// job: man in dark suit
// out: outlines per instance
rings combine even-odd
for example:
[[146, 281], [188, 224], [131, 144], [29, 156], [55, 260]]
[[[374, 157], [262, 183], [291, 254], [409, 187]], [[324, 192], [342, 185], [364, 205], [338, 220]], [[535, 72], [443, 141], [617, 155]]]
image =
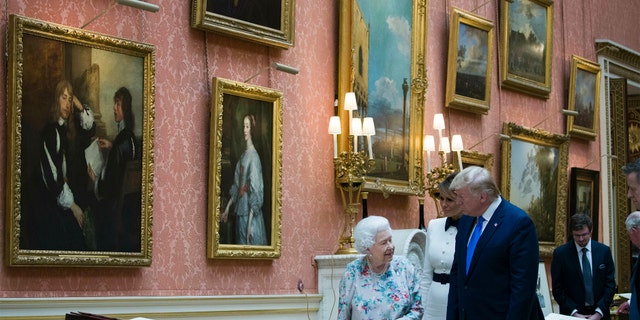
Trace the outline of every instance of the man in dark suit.
[[534, 224], [526, 212], [502, 198], [495, 182], [487, 170], [476, 166], [470, 166], [461, 171], [452, 182], [450, 187], [457, 195], [456, 202], [461, 206], [464, 216], [459, 219], [453, 264], [451, 270], [447, 312], [447, 320], [484, 320], [488, 319], [529, 320], [544, 319], [536, 294], [539, 258], [538, 241]]
[[[638, 271], [640, 265], [637, 260], [632, 270], [633, 270], [631, 278], [631, 300], [621, 304], [618, 309], [618, 313], [628, 314], [630, 320], [640, 320], [640, 299], [637, 298], [640, 291], [640, 275]], [[636, 210], [640, 208], [640, 158], [633, 162], [629, 163], [622, 167], [622, 170], [625, 175], [628, 188], [627, 196], [631, 201]], [[636, 247], [640, 247], [640, 212], [636, 211], [630, 214], [625, 221], [625, 225], [631, 241]]]
[[572, 240], [555, 249], [551, 266], [552, 286], [553, 295], [560, 308], [560, 313], [580, 318], [593, 319], [610, 319], [610, 308], [616, 288], [615, 275], [615, 268], [610, 247], [591, 239], [593, 225], [590, 217], [584, 214], [576, 214], [571, 217], [570, 228], [572, 235]]
[[[638, 299], [638, 292], [640, 292], [640, 276], [638, 273], [638, 268], [640, 268], [639, 260], [637, 260], [632, 270], [633, 270], [631, 278], [631, 301], [628, 300], [621, 304], [617, 310], [618, 314], [628, 314], [630, 320], [640, 320], [640, 307]], [[631, 241], [636, 247], [640, 247], [640, 211], [634, 211], [626, 218], [625, 225]]]

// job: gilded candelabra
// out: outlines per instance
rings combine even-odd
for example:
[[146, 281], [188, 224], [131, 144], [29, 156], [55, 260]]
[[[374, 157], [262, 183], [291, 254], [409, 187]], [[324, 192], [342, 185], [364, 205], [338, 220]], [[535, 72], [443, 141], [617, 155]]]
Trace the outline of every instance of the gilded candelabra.
[[[431, 135], [426, 135], [424, 140], [423, 147], [427, 160], [427, 172], [424, 178], [424, 188], [423, 193], [426, 198], [427, 191], [435, 203], [438, 217], [442, 216], [441, 210], [438, 199], [438, 185], [446, 179], [446, 177], [455, 172], [453, 164], [447, 163], [446, 156], [451, 151], [458, 153], [458, 168], [462, 168], [461, 154], [460, 153], [463, 149], [463, 144], [461, 135], [457, 134], [452, 136], [450, 145], [448, 137], [443, 136], [442, 132], [445, 128], [444, 116], [440, 113], [434, 114], [433, 126], [438, 132], [439, 141], [438, 152], [441, 162], [440, 167], [431, 168], [431, 152], [436, 151], [435, 144], [435, 137]], [[423, 218], [423, 209], [424, 198], [420, 202], [420, 217], [421, 219], [419, 227], [424, 229]]]
[[334, 158], [336, 187], [340, 190], [344, 211], [344, 224], [341, 235], [339, 238], [339, 247], [336, 254], [348, 254], [357, 253], [353, 246], [354, 240], [352, 235], [356, 216], [360, 208], [360, 202], [361, 192], [367, 171], [374, 166], [375, 160], [370, 158], [364, 151], [356, 152], [349, 150], [349, 151], [340, 153], [338, 157]]
[[425, 182], [424, 184], [426, 193], [430, 194], [429, 195], [435, 202], [438, 217], [442, 216], [441, 211], [438, 199], [438, 185], [442, 182], [451, 174], [455, 172], [453, 164], [447, 162], [446, 157], [446, 153], [442, 151], [438, 151], [441, 161], [441, 166], [433, 168], [425, 174]]

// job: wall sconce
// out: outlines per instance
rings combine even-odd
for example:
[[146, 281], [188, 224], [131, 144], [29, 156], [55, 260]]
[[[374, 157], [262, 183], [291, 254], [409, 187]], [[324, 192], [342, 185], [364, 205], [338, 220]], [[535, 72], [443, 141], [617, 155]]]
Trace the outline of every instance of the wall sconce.
[[112, 9], [118, 4], [129, 6], [148, 11], [152, 12], [156, 12], [159, 10], [159, 6], [154, 4], [147, 3], [143, 1], [137, 0], [117, 0], [107, 8], [84, 24], [79, 28], [83, 29], [90, 24], [103, 16]]
[[259, 75], [265, 71], [271, 68], [275, 68], [276, 70], [284, 72], [295, 75], [299, 73], [299, 71], [297, 68], [286, 65], [280, 63], [274, 62], [272, 64], [261, 69], [257, 72], [245, 80], [244, 83], [246, 83]]
[[[342, 133], [340, 117], [334, 116], [330, 117], [328, 133], [333, 135], [335, 178], [336, 187], [340, 190], [344, 211], [344, 225], [338, 243], [339, 247], [336, 254], [353, 254], [358, 252], [353, 248], [354, 240], [352, 236], [356, 214], [359, 213], [361, 193], [367, 171], [374, 166], [375, 162], [372, 150], [372, 137], [376, 133], [373, 118], [369, 117], [362, 119], [358, 117], [353, 118], [353, 111], [358, 109], [354, 92], [345, 93], [344, 107], [349, 113], [348, 123], [349, 127], [348, 133], [352, 143], [348, 143], [349, 150], [338, 153], [337, 136]], [[358, 151], [358, 140], [359, 136], [365, 136], [367, 140], [368, 150]]]
[[159, 6], [154, 4], [148, 3], [144, 1], [138, 0], [116, 0], [117, 3], [120, 4], [140, 9], [151, 12], [156, 12], [159, 10]]

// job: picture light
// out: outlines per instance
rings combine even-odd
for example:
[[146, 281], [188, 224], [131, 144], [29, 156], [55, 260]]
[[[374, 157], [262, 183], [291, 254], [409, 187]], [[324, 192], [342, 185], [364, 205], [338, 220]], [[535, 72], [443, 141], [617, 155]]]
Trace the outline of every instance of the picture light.
[[157, 12], [159, 10], [159, 6], [154, 4], [148, 3], [144, 1], [138, 0], [115, 0], [117, 1], [117, 3], [128, 6], [133, 7], [147, 11], [153, 12]]

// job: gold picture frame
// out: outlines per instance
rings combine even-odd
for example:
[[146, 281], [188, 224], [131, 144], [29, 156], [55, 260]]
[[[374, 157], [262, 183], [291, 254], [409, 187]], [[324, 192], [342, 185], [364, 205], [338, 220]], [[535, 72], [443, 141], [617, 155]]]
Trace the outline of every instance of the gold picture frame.
[[501, 66], [500, 64], [502, 86], [506, 88], [540, 98], [548, 99], [551, 91], [551, 80], [553, 17], [553, 0], [500, 0], [501, 4], [500, 16], [501, 32], [500, 44], [501, 50]]
[[567, 128], [568, 134], [574, 137], [590, 140], [595, 140], [597, 133], [599, 114], [600, 80], [600, 70], [599, 64], [572, 54], [569, 94], [568, 107], [569, 110], [577, 111], [577, 115], [567, 117]]
[[[7, 155], [5, 264], [12, 266], [150, 266], [152, 257], [154, 96], [155, 46], [11, 14], [9, 22], [8, 57]], [[118, 131], [114, 111], [116, 96], [124, 116], [120, 123], [126, 124], [124, 130]], [[100, 148], [97, 138], [108, 139], [113, 148]], [[121, 162], [115, 159], [116, 153], [129, 159]], [[83, 127], [80, 118], [86, 120]]]
[[599, 235], [600, 208], [599, 204], [600, 192], [600, 175], [599, 171], [575, 167], [572, 167], [570, 171], [570, 190], [569, 213], [567, 216], [567, 238], [571, 238], [572, 233], [569, 226], [571, 215], [578, 214], [584, 214], [590, 217], [593, 223], [591, 235], [594, 239], [598, 239]]
[[[373, 192], [379, 192], [386, 196], [391, 194], [410, 195], [422, 194], [423, 176], [423, 152], [422, 148], [425, 95], [427, 84], [426, 68], [427, 0], [419, 0], [396, 2], [382, 2], [370, 0], [340, 0], [338, 89], [339, 103], [338, 111], [343, 128], [341, 132], [348, 132], [349, 114], [344, 108], [344, 97], [347, 92], [355, 92], [359, 110], [354, 111], [354, 116], [361, 117], [369, 116], [373, 118], [377, 133], [387, 132], [387, 135], [380, 134], [372, 136], [375, 165], [366, 175], [363, 190]], [[349, 150], [348, 135], [342, 133], [339, 143], [340, 152]], [[407, 34], [393, 36], [391, 31], [397, 32], [408, 29]], [[369, 34], [376, 35], [376, 44], [369, 43]], [[374, 83], [383, 83], [380, 90], [375, 90]], [[389, 66], [385, 68], [375, 70], [369, 66]], [[402, 28], [391, 28], [387, 23], [397, 24]], [[388, 95], [383, 92], [385, 88], [395, 93]], [[371, 10], [376, 10], [375, 19]]]
[[460, 153], [463, 168], [459, 168], [458, 154], [454, 152], [453, 155], [453, 165], [455, 171], [460, 171], [468, 166], [479, 166], [491, 171], [494, 163], [494, 154], [482, 153], [476, 151], [472, 151], [462, 150]]
[[[276, 90], [220, 78], [213, 78], [213, 89], [210, 138], [210, 151], [207, 253], [208, 258], [235, 259], [274, 259], [280, 257], [281, 249], [282, 171], [282, 93]], [[244, 132], [249, 129], [251, 133]]]
[[503, 134], [509, 135], [511, 139], [502, 141], [502, 171], [501, 188], [503, 197], [527, 212], [534, 222], [537, 231], [541, 257], [551, 257], [554, 249], [565, 242], [567, 191], [567, 173], [569, 140], [567, 136], [554, 134], [538, 129], [533, 129], [520, 126], [513, 123], [503, 123]]
[[223, 0], [192, 0], [191, 26], [199, 30], [214, 32], [274, 47], [287, 49], [294, 46], [295, 26], [295, 0], [243, 0], [239, 1]]
[[457, 8], [453, 8], [450, 21], [448, 65], [446, 88], [446, 106], [452, 108], [479, 114], [488, 114], [490, 106], [493, 47], [494, 27], [493, 22], [477, 15]]

